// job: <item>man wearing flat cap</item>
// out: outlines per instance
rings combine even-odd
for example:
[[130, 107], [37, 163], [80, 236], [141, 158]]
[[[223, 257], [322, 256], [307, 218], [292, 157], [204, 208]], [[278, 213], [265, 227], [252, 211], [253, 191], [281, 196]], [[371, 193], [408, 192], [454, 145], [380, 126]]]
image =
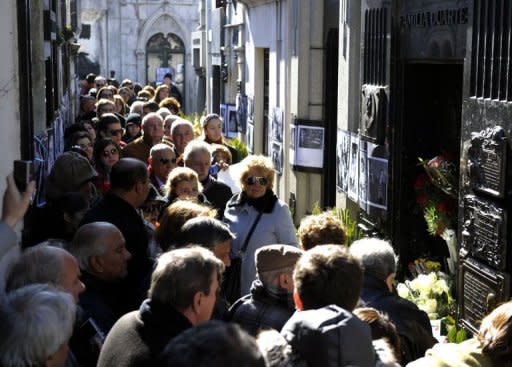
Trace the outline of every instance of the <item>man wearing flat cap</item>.
[[236, 322], [250, 334], [255, 336], [263, 329], [274, 329], [280, 331], [283, 326], [294, 313], [293, 292], [294, 287], [293, 280], [293, 270], [303, 251], [295, 247], [281, 244], [275, 244], [262, 247], [255, 254], [256, 261], [257, 279], [252, 283], [251, 292], [234, 303], [228, 314], [228, 320]]

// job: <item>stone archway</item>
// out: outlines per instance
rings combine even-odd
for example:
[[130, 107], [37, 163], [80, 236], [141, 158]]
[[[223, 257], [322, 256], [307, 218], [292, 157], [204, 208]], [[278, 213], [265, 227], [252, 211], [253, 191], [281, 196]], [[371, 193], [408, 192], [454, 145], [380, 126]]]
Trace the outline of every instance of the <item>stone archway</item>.
[[185, 46], [180, 37], [173, 33], [169, 33], [165, 35], [162, 33], [157, 33], [150, 38], [146, 45], [146, 79], [148, 83], [161, 83], [165, 74], [170, 72], [173, 76], [173, 83], [179, 89], [179, 94], [184, 95], [185, 67]]

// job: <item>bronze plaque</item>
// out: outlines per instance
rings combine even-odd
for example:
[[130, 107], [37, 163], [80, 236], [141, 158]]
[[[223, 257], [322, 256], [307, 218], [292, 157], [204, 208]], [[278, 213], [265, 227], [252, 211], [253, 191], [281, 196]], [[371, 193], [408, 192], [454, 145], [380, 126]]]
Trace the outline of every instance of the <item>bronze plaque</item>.
[[492, 128], [488, 128], [478, 133], [472, 133], [471, 144], [468, 153], [468, 167], [471, 186], [475, 190], [484, 192], [495, 197], [503, 198], [505, 195], [506, 173], [507, 140], [504, 129], [498, 126]]
[[504, 270], [507, 265], [507, 215], [506, 210], [495, 203], [473, 195], [467, 195], [464, 199], [464, 221], [462, 225], [462, 238], [461, 245], [463, 257], [467, 254], [479, 259], [488, 265], [500, 270]]
[[385, 130], [387, 118], [387, 96], [385, 88], [380, 86], [370, 85], [366, 84], [362, 86], [361, 115], [360, 128], [359, 130], [361, 137], [376, 144], [383, 144], [385, 136]]
[[460, 324], [474, 333], [478, 331], [482, 319], [500, 303], [508, 300], [509, 294], [509, 275], [489, 268], [473, 259], [464, 259], [462, 263], [459, 274], [459, 300]]

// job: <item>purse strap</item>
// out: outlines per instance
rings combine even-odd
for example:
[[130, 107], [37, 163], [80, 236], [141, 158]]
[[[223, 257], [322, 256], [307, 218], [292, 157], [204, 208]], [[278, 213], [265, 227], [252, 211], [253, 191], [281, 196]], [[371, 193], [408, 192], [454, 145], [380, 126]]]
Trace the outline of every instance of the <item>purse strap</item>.
[[240, 251], [241, 254], [245, 253], [246, 249], [247, 249], [248, 245], [256, 226], [258, 223], [263, 213], [261, 210], [258, 214], [258, 215], [252, 225], [245, 239]]

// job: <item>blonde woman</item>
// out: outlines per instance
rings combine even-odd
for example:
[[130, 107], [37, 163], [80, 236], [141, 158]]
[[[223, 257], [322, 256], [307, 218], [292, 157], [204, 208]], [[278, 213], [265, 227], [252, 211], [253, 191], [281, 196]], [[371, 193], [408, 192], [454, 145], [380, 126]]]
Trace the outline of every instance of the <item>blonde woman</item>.
[[[242, 192], [233, 196], [227, 204], [224, 214], [224, 221], [229, 225], [230, 229], [237, 237], [232, 243], [232, 258], [241, 258], [241, 276], [240, 280], [241, 296], [249, 293], [250, 287], [256, 276], [256, 271], [254, 255], [256, 250], [266, 245], [273, 244], [285, 244], [297, 247], [297, 239], [295, 235], [295, 229], [288, 206], [275, 195], [272, 189], [274, 180], [274, 168], [270, 159], [260, 155], [256, 156], [252, 155], [245, 158], [241, 163], [242, 167], [240, 181]], [[254, 227], [251, 235], [251, 227]]]

